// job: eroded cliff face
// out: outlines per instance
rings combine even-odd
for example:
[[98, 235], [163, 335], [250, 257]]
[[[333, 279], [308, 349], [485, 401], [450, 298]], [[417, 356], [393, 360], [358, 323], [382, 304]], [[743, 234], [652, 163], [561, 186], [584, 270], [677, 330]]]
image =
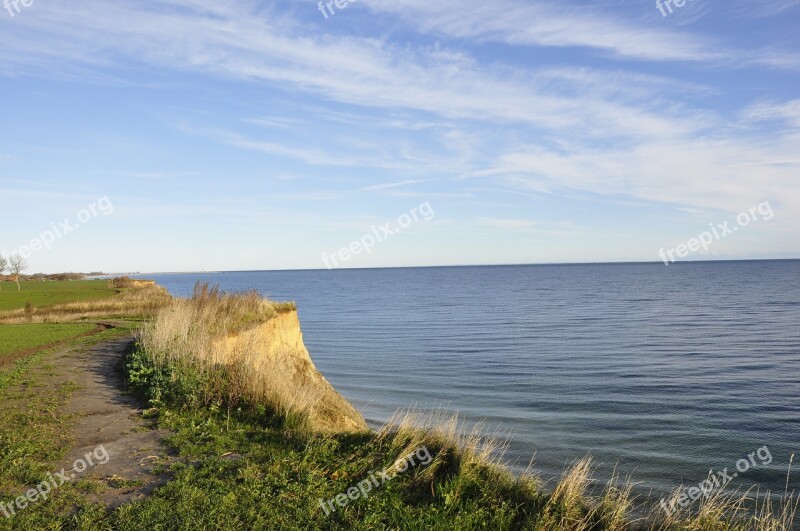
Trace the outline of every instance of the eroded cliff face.
[[303, 337], [297, 311], [283, 312], [266, 322], [219, 341], [214, 348], [215, 361], [225, 363], [236, 359], [252, 372], [256, 381], [263, 382], [261, 391], [272, 400], [283, 404], [289, 409], [306, 411], [312, 427], [315, 431], [331, 433], [364, 431], [368, 429], [362, 415], [333, 388], [315, 366], [303, 341]]

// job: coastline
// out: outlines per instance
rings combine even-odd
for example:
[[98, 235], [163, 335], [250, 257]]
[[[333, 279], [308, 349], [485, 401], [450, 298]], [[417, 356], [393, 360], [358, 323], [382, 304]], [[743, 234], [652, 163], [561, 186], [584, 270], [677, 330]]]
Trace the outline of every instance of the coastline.
[[[160, 486], [134, 503], [98, 511], [80, 487], [62, 487], [80, 507], [81, 519], [101, 527], [126, 528], [146, 522], [169, 522], [226, 528], [234, 520], [249, 528], [268, 522], [302, 522], [304, 527], [336, 529], [381, 525], [409, 528], [431, 527], [562, 530], [609, 529], [682, 529], [703, 525], [705, 529], [723, 529], [727, 522], [739, 522], [746, 529], [791, 529], [795, 506], [786, 505], [787, 513], [747, 512], [751, 500], [717, 490], [696, 510], [670, 497], [665, 502], [672, 512], [668, 513], [654, 500], [648, 505], [632, 497], [632, 482], [616, 475], [599, 478], [589, 457], [569, 463], [556, 483], [548, 485], [529, 469], [515, 475], [503, 459], [507, 444], [452, 413], [401, 412], [376, 430], [368, 430], [361, 414], [319, 372], [306, 347], [295, 304], [267, 301], [255, 292], [229, 293], [197, 283], [191, 298], [173, 298], [154, 282], [114, 279], [110, 296], [89, 302], [71, 302], [35, 309], [28, 316], [22, 309], [0, 313], [0, 321], [65, 322], [103, 321], [135, 330], [136, 345], [129, 349], [101, 347], [124, 357], [125, 388], [141, 401], [140, 417], [165, 435], [166, 452], [178, 458], [168, 465], [169, 477], [151, 480]], [[46, 503], [13, 516], [21, 526], [37, 522], [63, 522], [68, 515], [60, 504]], [[113, 399], [105, 391], [91, 403], [93, 409], [103, 409], [102, 400]], [[60, 420], [55, 414], [47, 419], [56, 435]], [[109, 466], [115, 467], [115, 450], [109, 446]], [[114, 332], [123, 339], [125, 328]], [[596, 489], [598, 479], [607, 485]]]

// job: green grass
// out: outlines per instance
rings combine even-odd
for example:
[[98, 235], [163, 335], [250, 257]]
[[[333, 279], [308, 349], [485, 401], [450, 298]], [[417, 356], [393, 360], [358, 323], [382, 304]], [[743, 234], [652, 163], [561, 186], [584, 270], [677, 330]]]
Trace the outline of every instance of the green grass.
[[[522, 529], [530, 519], [529, 511], [540, 506], [541, 495], [485, 468], [450, 470], [448, 451], [430, 444], [430, 452], [439, 459], [424, 467], [421, 463], [372, 490], [370, 494], [326, 516], [318, 500], [332, 498], [369, 477], [373, 472], [388, 469], [406, 450], [407, 441], [370, 434], [330, 436], [313, 435], [294, 428], [283, 419], [256, 407], [236, 411], [230, 416], [222, 408], [188, 407], [182, 398], [171, 402], [156, 401], [159, 426], [174, 431], [168, 442], [180, 455], [172, 469], [173, 479], [149, 497], [111, 510], [86, 501], [93, 486], [76, 483], [62, 485], [49, 499], [17, 514], [11, 521], [0, 518], [0, 529], [221, 529]], [[70, 445], [63, 426], [70, 420], [51, 414], [67, 401], [74, 388], [45, 389], [27, 375], [25, 368], [39, 362], [41, 354], [18, 363], [9, 383], [26, 384], [15, 388], [0, 384], [0, 401], [16, 401], [16, 407], [0, 409], [0, 501], [7, 501], [46, 475]], [[138, 378], [140, 392], [157, 381], [157, 374], [138, 361], [127, 365], [128, 375]]]
[[89, 281], [58, 281], [36, 282], [20, 282], [21, 291], [17, 290], [16, 284], [12, 282], [2, 282], [2, 291], [0, 291], [0, 311], [24, 308], [29, 301], [34, 308], [41, 308], [57, 304], [100, 299], [113, 296], [118, 292], [108, 287], [108, 282], [104, 280], [91, 280]]
[[[488, 466], [464, 464], [455, 450], [432, 440], [426, 443], [433, 460], [426, 465], [420, 462], [377, 487], [368, 494], [327, 515], [319, 501], [335, 497], [380, 471], [389, 469], [400, 457], [408, 455], [410, 441], [402, 436], [364, 434], [328, 436], [310, 434], [283, 418], [258, 407], [241, 407], [229, 415], [223, 406], [199, 407], [191, 395], [193, 386], [172, 382], [183, 392], [166, 395], [152, 390], [167, 378], [194, 382], [198, 376], [185, 373], [159, 374], [159, 368], [147, 365], [147, 357], [140, 352], [130, 355], [125, 371], [135, 382], [133, 388], [157, 408], [158, 424], [174, 433], [167, 441], [179, 455], [172, 480], [150, 496], [110, 511], [88, 503], [70, 490], [38, 506], [36, 510], [20, 514], [15, 524], [23, 528], [118, 529], [122, 530], [153, 529], [409, 529], [508, 529], [532, 529], [547, 500], [536, 488], [536, 482], [521, 482]], [[63, 510], [74, 503], [75, 512]]]
[[487, 478], [465, 474], [430, 483], [422, 479], [423, 467], [401, 474], [372, 491], [368, 497], [357, 500], [329, 515], [322, 510], [318, 500], [332, 498], [368, 477], [371, 471], [388, 468], [400, 454], [391, 440], [376, 441], [371, 435], [327, 437], [311, 436], [285, 430], [280, 424], [240, 414], [230, 422], [220, 411], [167, 409], [160, 410], [160, 425], [176, 432], [169, 442], [180, 453], [181, 463], [173, 467], [174, 478], [151, 496], [111, 511], [88, 503], [74, 490], [62, 490], [53, 498], [14, 518], [19, 529], [49, 528], [138, 530], [144, 527], [151, 529], [434, 529], [522, 529], [526, 508], [537, 498], [517, 498], [523, 494], [504, 482], [482, 483]]
[[372, 470], [385, 470], [399, 457], [399, 450], [391, 440], [378, 440], [370, 435], [328, 437], [312, 437], [286, 431], [253, 418], [239, 417], [229, 425], [224, 415], [206, 411], [162, 410], [162, 425], [177, 432], [170, 440], [187, 462], [174, 467], [175, 478], [151, 497], [119, 509], [107, 517], [91, 522], [123, 530], [139, 529], [142, 522], [155, 529], [440, 529], [521, 529], [526, 519], [526, 510], [536, 506], [537, 497], [531, 493], [524, 493], [507, 482], [482, 483], [484, 478], [466, 473], [427, 482], [422, 466], [408, 471], [372, 490], [369, 494], [326, 516], [318, 500], [332, 498], [369, 477]]
[[30, 325], [0, 325], [0, 363], [4, 357], [17, 352], [52, 343], [82, 334], [97, 327], [93, 324], [34, 324]]

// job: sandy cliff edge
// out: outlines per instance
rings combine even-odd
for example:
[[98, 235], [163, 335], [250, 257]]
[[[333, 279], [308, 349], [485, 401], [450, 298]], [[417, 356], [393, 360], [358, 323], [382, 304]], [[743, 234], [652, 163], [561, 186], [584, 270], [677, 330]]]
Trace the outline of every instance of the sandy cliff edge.
[[269, 386], [281, 389], [283, 396], [290, 395], [295, 397], [295, 402], [307, 410], [312, 428], [316, 431], [328, 433], [356, 432], [369, 430], [362, 415], [345, 399], [341, 396], [316, 368], [305, 345], [297, 312], [293, 310], [281, 313], [266, 322], [221, 340], [216, 344], [214, 356], [221, 360], [235, 358], [235, 352], [257, 352], [257, 356], [248, 356], [249, 369], [269, 375]]

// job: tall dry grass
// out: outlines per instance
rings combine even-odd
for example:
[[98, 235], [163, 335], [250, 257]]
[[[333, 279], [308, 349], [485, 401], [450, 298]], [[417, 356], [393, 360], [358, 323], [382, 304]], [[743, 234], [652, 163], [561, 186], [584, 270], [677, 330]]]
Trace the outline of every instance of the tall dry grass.
[[278, 303], [263, 299], [256, 292], [228, 294], [206, 284], [197, 284], [192, 299], [176, 299], [137, 332], [138, 345], [157, 366], [172, 368], [175, 379], [188, 370], [198, 377], [200, 398], [206, 404], [219, 403], [231, 408], [243, 403], [267, 407], [299, 427], [311, 428], [320, 415], [321, 403], [332, 390], [321, 384], [324, 378], [301, 378], [316, 373], [313, 363], [300, 352], [283, 347], [271, 352], [268, 339], [258, 328], [281, 314], [295, 310], [293, 303]]
[[[392, 444], [397, 455], [404, 455], [422, 446], [427, 446], [436, 456], [420, 477], [427, 482], [447, 476], [455, 478], [479, 478], [489, 490], [503, 484], [505, 492], [516, 490], [526, 496], [532, 517], [526, 528], [542, 531], [581, 531], [600, 530], [613, 531], [640, 530], [663, 531], [791, 531], [797, 519], [798, 498], [788, 490], [791, 462], [787, 473], [786, 491], [780, 500], [748, 492], [744, 493], [719, 491], [691, 506], [668, 515], [657, 505], [639, 504], [633, 495], [633, 484], [630, 478], [620, 479], [616, 471], [600, 492], [595, 492], [594, 472], [591, 457], [580, 459], [567, 469], [551, 491], [545, 494], [538, 479], [528, 471], [521, 476], [512, 476], [503, 460], [509, 439], [496, 435], [484, 436], [482, 424], [466, 426], [456, 414], [441, 412], [424, 413], [409, 411], [400, 411], [377, 434], [375, 439]], [[684, 490], [676, 489], [672, 496], [677, 500]]]
[[796, 529], [798, 500], [794, 492], [787, 489], [794, 455], [792, 456], [787, 473], [787, 480], [785, 492], [778, 500], [768, 492], [762, 495], [759, 491], [748, 490], [744, 492], [719, 489], [707, 497], [701, 497], [696, 504], [683, 508], [675, 503], [685, 491], [682, 487], [677, 489], [667, 498], [667, 503], [677, 508], [673, 513], [667, 514], [659, 507], [653, 507], [648, 520], [648, 528], [657, 531], [687, 530], [710, 531], [791, 531]]
[[214, 349], [220, 345], [217, 339], [235, 335], [254, 326], [265, 323], [282, 312], [294, 307], [279, 304], [263, 299], [255, 292], [239, 294], [226, 294], [221, 292], [218, 287], [209, 288], [208, 284], [198, 283], [195, 287], [193, 297], [189, 299], [176, 299], [168, 306], [159, 311], [152, 320], [143, 327], [139, 335], [140, 343], [157, 361], [178, 362], [199, 360], [204, 363], [213, 363], [221, 355]]
[[409, 409], [397, 412], [377, 433], [376, 438], [380, 442], [390, 441], [400, 454], [407, 454], [422, 446], [437, 449], [437, 458], [426, 468], [426, 473], [431, 479], [443, 472], [468, 469], [473, 467], [482, 466], [501, 468], [503, 457], [508, 446], [508, 438], [501, 438], [499, 434], [485, 435], [484, 424], [478, 423], [470, 426], [463, 422], [458, 413], [451, 413], [443, 411], [421, 412]]

